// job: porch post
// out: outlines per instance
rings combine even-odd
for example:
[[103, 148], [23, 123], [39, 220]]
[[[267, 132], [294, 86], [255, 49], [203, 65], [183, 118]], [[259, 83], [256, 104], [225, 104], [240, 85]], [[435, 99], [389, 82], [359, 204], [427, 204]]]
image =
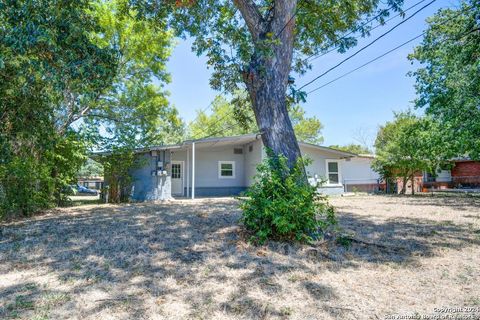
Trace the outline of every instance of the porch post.
[[192, 183], [191, 198], [194, 199], [195, 199], [195, 142], [192, 142]]

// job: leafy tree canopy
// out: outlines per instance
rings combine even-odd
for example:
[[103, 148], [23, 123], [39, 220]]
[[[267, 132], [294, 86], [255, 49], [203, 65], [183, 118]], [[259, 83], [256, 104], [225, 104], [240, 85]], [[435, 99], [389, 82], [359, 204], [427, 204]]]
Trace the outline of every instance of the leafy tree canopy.
[[98, 162], [89, 158], [88, 158], [77, 174], [77, 176], [82, 177], [94, 177], [103, 176], [103, 166]]
[[[258, 132], [258, 128], [255, 121], [253, 110], [249, 106], [245, 109], [244, 104], [249, 102], [245, 100], [246, 96], [243, 92], [237, 93], [233, 101], [229, 101], [223, 96], [217, 96], [212, 103], [212, 113], [208, 115], [205, 111], [198, 111], [195, 120], [189, 126], [189, 130], [191, 138], [201, 138], [207, 136], [225, 136], [238, 135]], [[321, 131], [323, 126], [318, 118], [314, 117], [306, 117], [305, 112], [301, 106], [297, 105], [290, 109], [290, 116], [297, 137], [300, 141], [319, 144], [323, 142]]]
[[372, 152], [371, 150], [366, 147], [359, 144], [358, 144], [350, 143], [352, 144], [342, 145], [344, 146], [338, 145], [330, 145], [330, 148], [353, 153], [358, 154], [371, 154]]
[[444, 150], [450, 157], [459, 156], [469, 156], [476, 159], [480, 159], [480, 61], [479, 57], [480, 47], [480, 4], [478, 0], [470, 0], [462, 2], [458, 9], [443, 9], [428, 20], [429, 26], [422, 42], [409, 57], [413, 61], [418, 61], [423, 66], [411, 74], [416, 78], [416, 89], [418, 96], [416, 100], [416, 107], [425, 108], [426, 113], [439, 122], [442, 128], [440, 134], [447, 137], [444, 141]]
[[[336, 46], [341, 53], [357, 44], [356, 35], [367, 36], [372, 26], [364, 20], [374, 20], [383, 21], [392, 11], [399, 11], [403, 1], [399, 0], [388, 0], [384, 6], [379, 7], [380, 1], [374, 0], [345, 0], [329, 2], [312, 0], [291, 1], [294, 5], [294, 19], [289, 20], [292, 16], [289, 11], [283, 21], [275, 21], [287, 9], [284, 0], [237, 0], [233, 1], [213, 0], [202, 0], [158, 1], [133, 0], [129, 3], [133, 3], [145, 17], [156, 19], [159, 24], [171, 27], [177, 35], [183, 37], [187, 35], [193, 36], [195, 40], [192, 49], [199, 55], [206, 54], [209, 59], [208, 63], [214, 70], [210, 83], [214, 89], [226, 89], [232, 92], [243, 82], [241, 71], [251, 63], [252, 56], [260, 54], [267, 55], [272, 53], [273, 48], [280, 45], [280, 35], [287, 32], [288, 22], [294, 27], [294, 56], [292, 66], [294, 71], [302, 74], [311, 68], [311, 64], [305, 57], [328, 51], [332, 46]], [[343, 36], [350, 31], [355, 31], [347, 37]], [[264, 28], [267, 32], [261, 33]]]
[[88, 149], [95, 143], [102, 142], [101, 147], [131, 147], [136, 142], [158, 141], [162, 142], [182, 134], [183, 127], [176, 110], [166, 101], [166, 93], [161, 87], [169, 78], [164, 66], [171, 50], [171, 34], [146, 21], [138, 20], [134, 11], [125, 10], [125, 1], [67, 1], [52, 1], [0, 2], [0, 217], [11, 214], [26, 214], [63, 202], [63, 189], [65, 185], [74, 182], [77, 172], [85, 161]]
[[98, 140], [98, 144], [104, 149], [121, 148], [134, 148], [154, 144], [173, 143], [183, 139], [184, 125], [178, 114], [177, 109], [168, 103], [168, 94], [163, 88], [164, 84], [170, 81], [170, 76], [166, 69], [166, 63], [172, 51], [172, 33], [160, 27], [151, 21], [138, 19], [135, 11], [127, 8], [127, 0], [95, 1], [91, 12], [98, 20], [103, 31], [94, 35], [94, 42], [101, 47], [114, 48], [120, 51], [118, 66], [115, 77], [110, 88], [99, 96], [95, 103], [84, 107], [87, 111], [84, 123], [92, 130], [104, 127], [106, 132], [96, 131], [103, 138]]
[[[178, 36], [184, 37], [189, 35], [194, 38], [193, 49], [198, 55], [205, 54], [208, 58], [208, 65], [213, 68], [210, 84], [215, 89], [221, 89], [233, 93], [239, 89], [246, 89], [249, 97], [264, 145], [276, 156], [282, 155], [286, 157], [288, 166], [293, 168], [301, 154], [291, 121], [288, 114], [287, 89], [291, 87], [294, 102], [304, 99], [304, 94], [297, 94], [291, 71], [302, 74], [311, 67], [308, 56], [325, 51], [336, 44], [341, 52], [357, 44], [354, 35], [367, 35], [372, 25], [364, 21], [383, 20], [392, 10], [398, 10], [404, 0], [388, 0], [384, 9], [379, 0], [342, 0], [338, 1], [296, 0], [188, 0], [170, 1], [130, 0], [141, 15], [155, 20], [160, 25], [172, 28]], [[349, 37], [344, 34], [350, 31], [354, 32]], [[306, 175], [302, 183], [307, 183]]]
[[443, 150], [441, 142], [435, 139], [440, 136], [436, 133], [442, 129], [431, 119], [427, 117], [419, 117], [410, 112], [395, 113], [395, 119], [381, 127], [378, 133], [375, 143], [376, 153], [376, 157], [371, 166], [384, 177], [383, 178], [388, 179], [400, 177], [404, 180], [402, 193], [404, 193], [407, 180], [413, 179], [413, 176], [416, 172], [426, 170], [432, 172], [443, 162]]
[[115, 74], [118, 53], [115, 49], [99, 47], [91, 42], [91, 34], [100, 31], [98, 21], [88, 13], [89, 2], [79, 0], [75, 1], [28, 1], [21, 4], [13, 2], [0, 2], [0, 147], [1, 151], [0, 166], [0, 216], [12, 214], [28, 214], [39, 209], [51, 206], [62, 201], [61, 192], [64, 185], [70, 182], [85, 159], [86, 145], [84, 135], [69, 128], [69, 120], [81, 104], [90, 103], [101, 92], [109, 86]]

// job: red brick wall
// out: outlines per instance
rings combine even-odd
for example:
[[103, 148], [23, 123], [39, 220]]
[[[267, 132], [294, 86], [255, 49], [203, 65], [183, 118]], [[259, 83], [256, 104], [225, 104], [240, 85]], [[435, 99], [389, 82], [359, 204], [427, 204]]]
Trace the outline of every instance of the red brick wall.
[[456, 163], [451, 172], [452, 177], [468, 177], [479, 176], [480, 178], [480, 162], [474, 161], [470, 161], [466, 162], [456, 162]]
[[466, 186], [476, 187], [480, 186], [480, 162], [476, 161], [467, 161], [463, 162], [456, 162], [455, 166], [451, 171], [452, 179], [455, 186], [461, 185]]

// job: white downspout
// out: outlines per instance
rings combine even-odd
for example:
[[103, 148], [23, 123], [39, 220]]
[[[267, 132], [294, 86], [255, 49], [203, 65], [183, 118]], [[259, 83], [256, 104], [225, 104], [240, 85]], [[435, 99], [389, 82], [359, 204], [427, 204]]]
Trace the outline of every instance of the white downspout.
[[192, 185], [191, 198], [194, 199], [195, 199], [195, 142], [192, 142]]

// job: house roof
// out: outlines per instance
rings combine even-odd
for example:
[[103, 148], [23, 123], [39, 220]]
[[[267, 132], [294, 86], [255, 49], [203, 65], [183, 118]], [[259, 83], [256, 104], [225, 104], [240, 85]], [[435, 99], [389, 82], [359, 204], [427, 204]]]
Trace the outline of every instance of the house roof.
[[[209, 145], [205, 147], [212, 146], [217, 146], [233, 144], [241, 145], [249, 143], [254, 141], [260, 139], [261, 134], [246, 134], [242, 135], [223, 137], [211, 137], [200, 139], [194, 139], [186, 140], [180, 144], [164, 145], [154, 146], [142, 148], [132, 150], [136, 153], [140, 153], [159, 150], [178, 149], [186, 147], [192, 145], [194, 142], [196, 145], [207, 144]], [[325, 151], [345, 157], [355, 157], [359, 155], [353, 153], [342, 151], [335, 149], [310, 143], [299, 142], [300, 147], [301, 146], [313, 148], [319, 150]], [[111, 152], [96, 152], [95, 155], [107, 155]]]

